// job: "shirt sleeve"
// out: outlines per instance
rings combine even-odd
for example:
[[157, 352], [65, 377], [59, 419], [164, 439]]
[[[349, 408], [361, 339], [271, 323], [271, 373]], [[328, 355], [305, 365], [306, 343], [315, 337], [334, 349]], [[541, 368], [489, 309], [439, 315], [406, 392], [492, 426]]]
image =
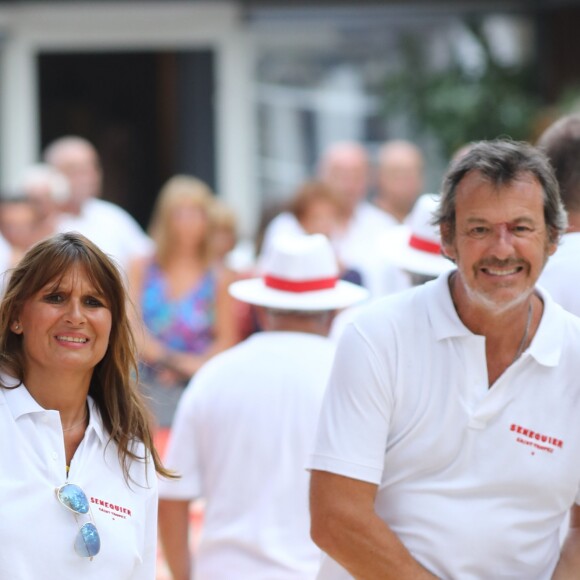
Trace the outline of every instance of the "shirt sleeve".
[[202, 489], [196, 441], [196, 387], [194, 378], [185, 390], [178, 405], [171, 430], [164, 459], [165, 467], [176, 472], [180, 476], [179, 479], [164, 479], [159, 481], [159, 495], [161, 499], [194, 500], [202, 495]]
[[155, 248], [153, 241], [140, 227], [135, 221], [131, 218], [126, 229], [127, 233], [131, 233], [126, 238], [130, 246], [129, 250], [132, 258], [138, 257], [149, 256], [154, 252]]
[[308, 464], [309, 468], [338, 474], [378, 485], [382, 476], [393, 400], [391, 386], [392, 381], [389, 363], [385, 356], [379, 356], [371, 343], [360, 331], [355, 324], [348, 324], [339, 341], [330, 379], [322, 407], [314, 451]]

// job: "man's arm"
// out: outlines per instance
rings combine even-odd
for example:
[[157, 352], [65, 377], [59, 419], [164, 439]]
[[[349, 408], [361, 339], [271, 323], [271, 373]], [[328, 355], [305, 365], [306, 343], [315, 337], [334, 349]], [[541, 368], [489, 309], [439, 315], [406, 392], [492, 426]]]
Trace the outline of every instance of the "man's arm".
[[580, 579], [580, 506], [576, 505], [571, 509], [570, 518], [570, 527], [564, 544], [561, 551], [560, 559], [553, 575], [552, 580], [565, 580]]
[[374, 508], [375, 497], [377, 489], [376, 485], [323, 471], [313, 470], [311, 474], [310, 502], [311, 518], [311, 532], [314, 542], [331, 557], [349, 571], [351, 575], [360, 580], [392, 579], [397, 580], [428, 580], [436, 578], [416, 561], [394, 533], [376, 514]]
[[190, 580], [191, 558], [189, 550], [189, 508], [190, 502], [186, 500], [166, 500], [160, 499], [158, 512], [159, 534], [165, 558], [172, 576], [173, 580]]

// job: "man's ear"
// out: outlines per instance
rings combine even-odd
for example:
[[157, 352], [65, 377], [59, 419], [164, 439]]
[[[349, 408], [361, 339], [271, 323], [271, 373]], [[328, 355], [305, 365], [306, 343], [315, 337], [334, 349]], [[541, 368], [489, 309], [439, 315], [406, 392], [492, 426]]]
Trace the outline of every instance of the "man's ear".
[[558, 232], [554, 228], [548, 232], [549, 238], [547, 249], [549, 256], [552, 256], [556, 251], [558, 247], [560, 239]]
[[453, 261], [456, 261], [456, 250], [454, 242], [454, 232], [452, 226], [448, 223], [441, 223], [440, 226], [441, 246], [442, 252], [444, 255]]

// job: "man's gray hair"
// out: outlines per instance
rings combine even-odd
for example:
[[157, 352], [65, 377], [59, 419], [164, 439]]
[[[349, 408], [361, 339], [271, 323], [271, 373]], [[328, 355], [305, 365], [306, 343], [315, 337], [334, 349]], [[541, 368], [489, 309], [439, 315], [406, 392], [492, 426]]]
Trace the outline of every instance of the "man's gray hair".
[[544, 215], [550, 242], [556, 243], [567, 228], [567, 215], [560, 197], [558, 182], [548, 159], [539, 149], [527, 143], [509, 140], [500, 139], [489, 141], [482, 141], [471, 144], [468, 151], [451, 164], [444, 179], [440, 204], [433, 223], [442, 226], [442, 240], [446, 243], [451, 243], [455, 235], [456, 203], [456, 190], [463, 178], [471, 171], [477, 171], [494, 186], [499, 187], [508, 185], [526, 174], [532, 174], [541, 185], [544, 193]]
[[334, 309], [318, 310], [291, 310], [267, 307], [264, 307], [267, 312], [272, 315], [277, 316], [290, 316], [300, 318], [323, 318], [334, 312]]

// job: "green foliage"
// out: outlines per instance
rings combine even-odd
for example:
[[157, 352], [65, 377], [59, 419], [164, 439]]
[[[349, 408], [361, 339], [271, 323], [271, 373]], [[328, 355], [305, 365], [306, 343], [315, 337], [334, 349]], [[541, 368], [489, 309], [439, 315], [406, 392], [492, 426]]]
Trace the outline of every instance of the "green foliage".
[[449, 157], [461, 146], [471, 141], [507, 136], [517, 140], [529, 138], [539, 107], [539, 100], [532, 89], [532, 72], [529, 67], [509, 67], [501, 64], [494, 57], [480, 26], [472, 24], [470, 30], [479, 43], [484, 57], [484, 62], [477, 72], [467, 70], [457, 59], [444, 70], [428, 70], [425, 56], [416, 38], [406, 37], [402, 43], [404, 65], [401, 70], [389, 76], [385, 83], [384, 115], [387, 119], [403, 114], [409, 119], [416, 137], [427, 132], [440, 142], [443, 155]]
[[559, 115], [576, 114], [580, 112], [580, 83], [575, 82], [566, 86], [561, 92], [558, 101], [553, 105]]

